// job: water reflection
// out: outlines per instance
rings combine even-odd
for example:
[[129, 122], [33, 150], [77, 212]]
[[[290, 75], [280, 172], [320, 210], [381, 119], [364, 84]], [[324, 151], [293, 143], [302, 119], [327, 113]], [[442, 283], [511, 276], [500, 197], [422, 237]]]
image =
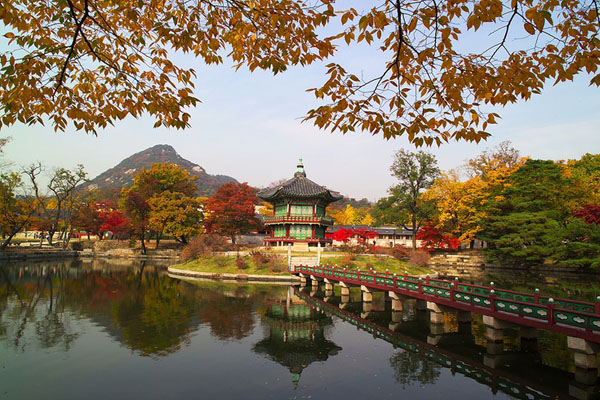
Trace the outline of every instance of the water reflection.
[[[312, 295], [285, 286], [228, 284], [217, 282], [191, 282], [169, 278], [162, 265], [120, 261], [57, 261], [0, 267], [0, 386], [8, 398], [89, 398], [142, 397], [147, 398], [186, 397], [257, 398], [331, 398], [333, 392], [345, 398], [398, 396], [425, 399], [457, 396], [460, 392], [468, 398], [593, 398], [597, 393], [596, 376], [575, 370], [563, 336], [540, 331], [537, 340], [524, 341], [518, 332], [506, 331], [503, 343], [487, 343], [482, 319], [476, 315], [469, 323], [450, 313], [444, 313], [442, 324], [431, 324], [427, 312], [419, 310], [415, 300], [405, 299], [394, 307], [379, 293], [367, 307], [361, 302], [359, 291], [344, 297], [312, 288]], [[28, 376], [35, 376], [39, 386], [21, 384]]]
[[343, 349], [325, 337], [325, 329], [333, 325], [332, 319], [321, 311], [303, 304], [298, 304], [299, 297], [291, 295], [293, 291], [289, 290], [285, 304], [270, 304], [262, 318], [266, 328], [266, 338], [262, 340], [253, 346], [253, 351], [266, 357], [284, 366], [290, 371], [293, 388], [297, 388], [302, 371], [312, 363], [317, 361], [324, 362], [330, 357], [334, 356]]
[[81, 334], [76, 320], [86, 317], [101, 327], [117, 341], [141, 356], [163, 356], [177, 351], [182, 343], [189, 343], [189, 335], [200, 322], [191, 317], [196, 304], [196, 298], [183, 295], [183, 284], [166, 276], [157, 266], [147, 267], [143, 261], [134, 266], [106, 268], [101, 264], [65, 261], [0, 269], [3, 290], [0, 294], [0, 323], [2, 335], [22, 351], [34, 343], [43, 348], [57, 347], [67, 352]]
[[[513, 397], [525, 399], [545, 399], [569, 397], [584, 398], [597, 398], [600, 389], [597, 385], [597, 370], [585, 371], [573, 369], [572, 360], [565, 360], [566, 341], [564, 336], [548, 332], [540, 332], [543, 344], [538, 350], [538, 340], [521, 338], [512, 331], [502, 343], [487, 342], [484, 337], [481, 317], [475, 317], [472, 323], [459, 322], [455, 315], [445, 313], [443, 324], [428, 323], [428, 318], [418, 317], [411, 319], [394, 317], [403, 312], [391, 311], [382, 297], [371, 305], [372, 311], [366, 315], [358, 302], [349, 303], [333, 296], [325, 296], [313, 287], [310, 293], [305, 290], [297, 290], [297, 294], [309, 305], [349, 323], [377, 338], [389, 342], [397, 350], [389, 359], [396, 380], [404, 388], [416, 384], [425, 385], [437, 383], [443, 369], [449, 369], [453, 375], [457, 373], [490, 387], [492, 393], [503, 392]], [[404, 316], [407, 308], [412, 309], [413, 300], [405, 299]], [[421, 316], [426, 316], [427, 312], [420, 312]], [[569, 370], [575, 372], [575, 376], [569, 374]], [[552, 362], [544, 363], [549, 358]]]

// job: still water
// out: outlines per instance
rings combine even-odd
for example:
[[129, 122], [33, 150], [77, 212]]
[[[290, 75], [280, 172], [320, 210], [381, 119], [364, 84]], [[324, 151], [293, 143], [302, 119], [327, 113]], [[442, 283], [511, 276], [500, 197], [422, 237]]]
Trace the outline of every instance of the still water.
[[[359, 292], [351, 292], [351, 302], [340, 309], [339, 296], [324, 298], [322, 292], [300, 291], [293, 287], [257, 284], [243, 285], [203, 281], [186, 281], [168, 277], [162, 265], [109, 261], [66, 261], [7, 265], [0, 268], [0, 399], [201, 399], [206, 398], [235, 399], [327, 399], [336, 398], [355, 399], [388, 398], [428, 399], [589, 398], [599, 391], [593, 376], [575, 377], [572, 355], [567, 349], [565, 336], [540, 331], [537, 341], [521, 342], [517, 332], [508, 331], [503, 346], [487, 345], [480, 316], [474, 316], [471, 324], [458, 323], [453, 314], [445, 314], [444, 327], [431, 328], [427, 312], [419, 311], [407, 300], [400, 314], [393, 315], [383, 296], [375, 296], [371, 311], [363, 309]], [[511, 286], [540, 287], [544, 292], [588, 300], [593, 299], [599, 284], [525, 277], [522, 282], [511, 279]], [[496, 275], [497, 286], [509, 287], [509, 282]]]

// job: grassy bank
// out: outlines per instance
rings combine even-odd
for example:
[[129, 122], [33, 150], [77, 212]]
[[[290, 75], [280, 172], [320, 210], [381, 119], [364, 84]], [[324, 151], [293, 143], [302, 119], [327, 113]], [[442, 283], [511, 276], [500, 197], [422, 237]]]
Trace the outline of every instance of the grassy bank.
[[[247, 256], [236, 257], [218, 256], [204, 256], [197, 259], [173, 266], [175, 268], [193, 271], [217, 273], [230, 273], [245, 274], [268, 275], [288, 275], [287, 268], [287, 261], [283, 258], [275, 257], [264, 259], [259, 259], [255, 257]], [[244, 266], [240, 267], [243, 261]]]
[[[229, 257], [225, 256], [204, 256], [191, 261], [173, 266], [174, 268], [200, 272], [269, 275], [288, 275], [286, 258], [266, 255], [266, 257], [262, 257], [242, 256], [238, 258], [233, 256]], [[426, 267], [422, 267], [390, 257], [380, 257], [363, 255], [357, 256], [346, 255], [341, 257], [322, 257], [321, 262], [324, 265], [328, 265], [349, 266], [353, 268], [358, 268], [366, 270], [372, 268], [376, 271], [402, 274], [406, 271], [412, 275], [420, 275], [434, 272]]]
[[396, 259], [392, 257], [382, 257], [363, 255], [351, 256], [350, 254], [342, 257], [322, 257], [321, 262], [324, 265], [337, 265], [341, 267], [345, 267], [358, 268], [362, 270], [367, 270], [371, 267], [374, 271], [381, 272], [386, 272], [402, 274], [406, 271], [411, 275], [420, 275], [430, 273], [434, 273], [432, 269], [408, 263], [407, 261]]

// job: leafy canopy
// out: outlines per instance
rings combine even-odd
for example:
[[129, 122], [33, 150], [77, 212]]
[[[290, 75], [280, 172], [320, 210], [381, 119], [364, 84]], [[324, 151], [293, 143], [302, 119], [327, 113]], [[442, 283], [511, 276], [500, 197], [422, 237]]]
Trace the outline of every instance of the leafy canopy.
[[309, 89], [322, 104], [308, 112], [305, 119], [324, 129], [343, 132], [360, 130], [390, 138], [405, 134], [414, 145], [440, 144], [451, 139], [479, 141], [488, 137], [487, 127], [498, 119], [493, 107], [529, 99], [547, 84], [572, 80], [579, 73], [593, 74], [590, 84], [600, 86], [600, 40], [599, 36], [600, 18], [597, 0], [491, 0], [417, 1], [381, 0], [368, 9], [348, 8], [331, 0], [251, 0], [247, 1], [105, 0], [2, 0], [0, 16], [9, 46], [0, 56], [0, 128], [18, 122], [32, 124], [49, 120], [56, 130], [65, 130], [71, 120], [77, 129], [92, 133], [126, 117], [150, 113], [158, 126], [185, 128], [190, 125], [187, 108], [199, 104], [193, 92], [196, 71], [175, 60], [173, 54], [188, 53], [208, 64], [219, 64], [229, 57], [237, 68], [262, 69], [278, 73], [293, 65], [306, 65], [330, 58], [345, 45], [360, 52], [368, 45], [384, 60], [372, 70], [353, 71], [337, 62], [327, 63], [327, 78], [321, 86]]

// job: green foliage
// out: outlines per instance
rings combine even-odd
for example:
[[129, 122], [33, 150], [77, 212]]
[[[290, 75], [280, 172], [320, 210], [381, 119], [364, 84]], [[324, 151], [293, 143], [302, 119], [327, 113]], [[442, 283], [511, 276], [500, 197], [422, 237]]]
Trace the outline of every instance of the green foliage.
[[435, 211], [435, 206], [433, 202], [424, 200], [421, 194], [431, 186], [440, 173], [435, 156], [421, 151], [414, 153], [402, 149], [395, 153], [395, 159], [390, 169], [394, 177], [398, 180], [397, 184], [388, 189], [390, 196], [379, 200], [372, 213], [378, 224], [390, 224], [401, 225], [412, 231], [413, 241], [413, 248], [416, 248], [416, 233], [420, 227]]
[[481, 220], [482, 227], [481, 238], [488, 241], [491, 261], [524, 265], [555, 264], [578, 267], [598, 267], [600, 250], [600, 227], [594, 224], [587, 224], [583, 221], [573, 217], [570, 207], [581, 195], [573, 178], [568, 176], [564, 167], [551, 161], [529, 160], [509, 177], [507, 185], [498, 187], [489, 194], [485, 209], [486, 217]]

